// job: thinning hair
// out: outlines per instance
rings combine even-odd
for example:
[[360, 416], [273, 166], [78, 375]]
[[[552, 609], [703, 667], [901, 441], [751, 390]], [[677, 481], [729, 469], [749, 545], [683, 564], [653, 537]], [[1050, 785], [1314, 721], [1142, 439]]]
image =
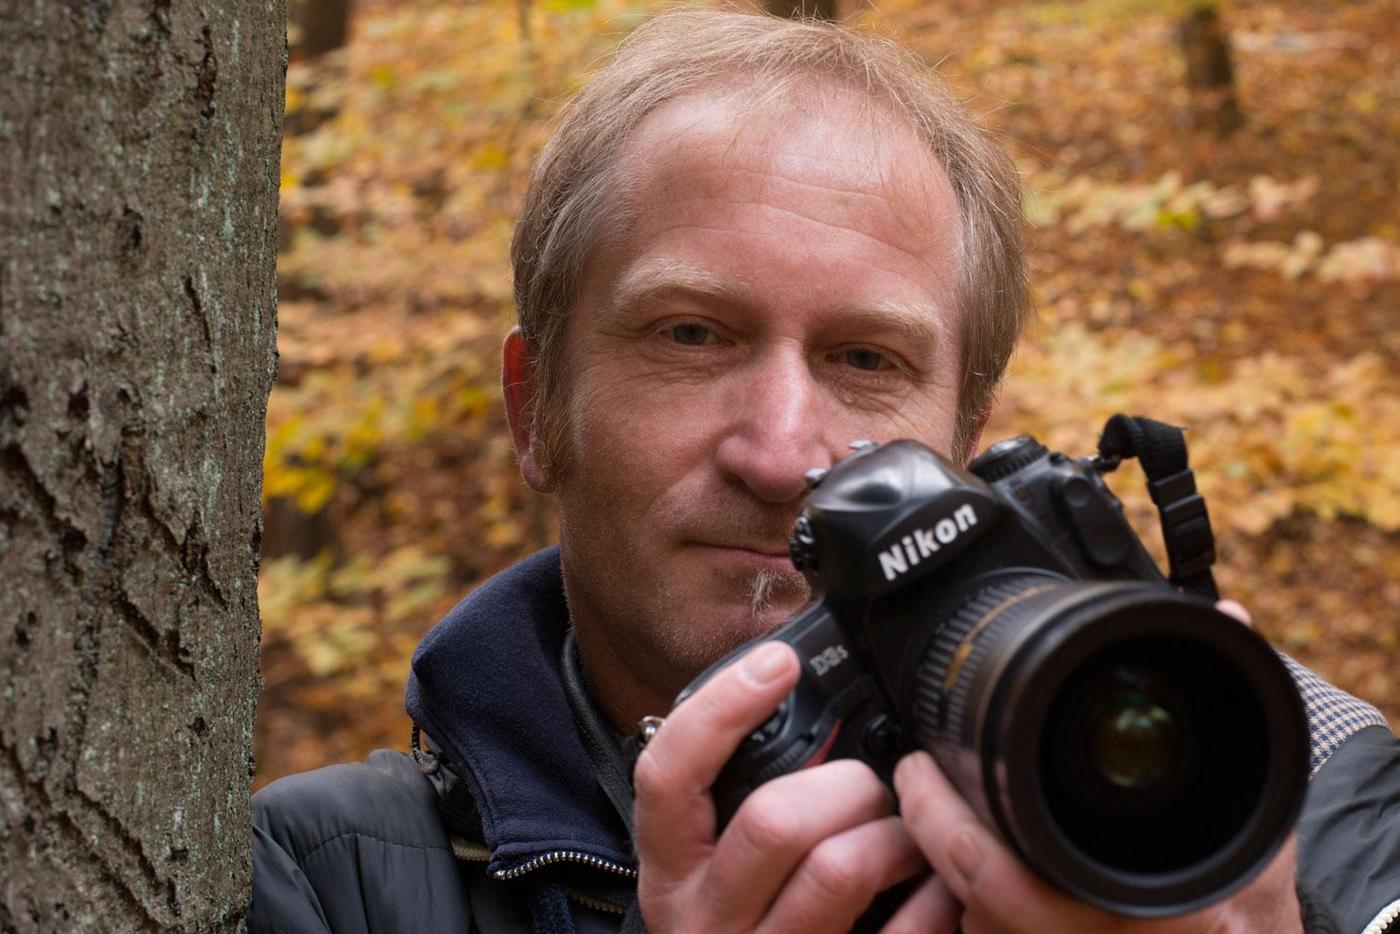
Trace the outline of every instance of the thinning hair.
[[659, 15], [638, 27], [622, 44], [616, 56], [560, 111], [558, 127], [534, 163], [512, 246], [515, 300], [521, 332], [535, 367], [536, 394], [529, 406], [538, 447], [536, 457], [547, 476], [556, 477], [567, 455], [563, 392], [568, 317], [578, 297], [587, 264], [610, 234], [625, 226], [627, 184], [618, 168], [620, 152], [639, 123], [662, 104], [699, 92], [745, 88], [764, 100], [800, 96], [815, 78], [857, 91], [906, 122], [941, 165], [957, 198], [959, 210], [958, 292], [960, 340], [959, 413], [953, 455], [965, 458], [1031, 312], [1025, 273], [1020, 184], [1011, 160], [923, 61], [893, 42], [825, 23], [728, 12], [686, 10]]

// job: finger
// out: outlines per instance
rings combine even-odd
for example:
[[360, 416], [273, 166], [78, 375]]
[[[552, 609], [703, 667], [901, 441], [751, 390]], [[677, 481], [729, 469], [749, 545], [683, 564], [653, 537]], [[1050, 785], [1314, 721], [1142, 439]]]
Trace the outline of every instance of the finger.
[[1245, 930], [1294, 931], [1299, 930], [1301, 912], [1297, 903], [1296, 876], [1296, 835], [1291, 834], [1269, 865], [1243, 888], [1225, 901], [1214, 906], [1218, 927]]
[[996, 926], [1011, 930], [1039, 931], [1054, 930], [1092, 930], [1102, 919], [1101, 913], [1072, 901], [1040, 880], [979, 820], [925, 752], [917, 752], [905, 757], [896, 769], [895, 780], [903, 818], [913, 838], [968, 915], [990, 920]]
[[636, 833], [638, 849], [654, 878], [687, 873], [697, 860], [705, 857], [714, 841], [715, 817], [709, 790], [718, 773], [743, 738], [770, 716], [798, 679], [799, 669], [795, 654], [784, 643], [765, 642], [744, 655], [739, 661], [725, 668], [676, 708], [639, 756], [634, 772]]
[[768, 932], [802, 932], [808, 934], [825, 931], [847, 932], [878, 893], [927, 869], [927, 864], [898, 817], [891, 816], [880, 820], [868, 822], [822, 840], [802, 860], [757, 929]]
[[922, 882], [881, 929], [881, 934], [956, 934], [963, 909], [942, 880], [936, 874], [932, 874]]
[[[786, 775], [763, 784], [743, 802], [715, 846], [702, 888], [724, 916], [740, 927], [752, 927], [778, 896], [789, 878], [823, 841], [893, 813], [893, 798], [868, 765], [853, 759], [842, 759]], [[901, 828], [902, 839], [911, 855], [919, 851]], [[828, 858], [840, 859], [842, 851], [827, 853]]]
[[1252, 617], [1246, 608], [1241, 604], [1236, 601], [1227, 599], [1216, 602], [1216, 608], [1222, 612], [1235, 618], [1246, 625], [1252, 628]]

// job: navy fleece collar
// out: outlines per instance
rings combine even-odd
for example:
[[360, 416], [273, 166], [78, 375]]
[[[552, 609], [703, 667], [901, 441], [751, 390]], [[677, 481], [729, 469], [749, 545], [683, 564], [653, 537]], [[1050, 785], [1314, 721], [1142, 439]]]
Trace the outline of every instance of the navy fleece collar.
[[557, 546], [539, 553], [489, 579], [431, 629], [415, 651], [406, 692], [406, 710], [470, 783], [481, 818], [484, 841], [492, 853], [492, 870], [507, 869], [548, 851], [575, 850], [630, 866], [634, 860], [627, 832], [598, 782], [565, 693], [560, 663], [568, 618]]

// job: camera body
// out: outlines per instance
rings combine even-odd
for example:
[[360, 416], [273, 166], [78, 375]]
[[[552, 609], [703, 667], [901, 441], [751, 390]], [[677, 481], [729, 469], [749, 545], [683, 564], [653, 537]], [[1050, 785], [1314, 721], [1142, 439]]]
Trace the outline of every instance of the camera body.
[[[947, 584], [948, 600], [957, 601], [986, 580], [1032, 567], [1067, 580], [1116, 579], [1167, 582], [1124, 518], [1122, 505], [1089, 462], [1050, 452], [1033, 439], [1023, 436], [996, 443], [966, 471], [913, 440], [860, 446], [828, 472], [809, 474], [809, 496], [788, 541], [795, 567], [806, 576], [818, 601], [765, 639], [789, 642], [804, 662], [802, 678], [792, 697], [741, 747], [715, 784], [716, 805], [724, 822], [753, 788], [778, 775], [834, 758], [861, 758], [887, 779], [899, 754], [907, 749], [897, 698], [937, 633], [899, 625], [900, 608], [921, 594], [917, 585], [936, 574]], [[734, 660], [730, 655], [686, 689], [687, 696], [714, 671]], [[876, 617], [872, 610], [883, 601], [892, 612]]]
[[[1306, 780], [1307, 727], [1300, 700], [1283, 664], [1258, 635], [1215, 610], [1211, 600], [1183, 593], [1165, 578], [1128, 523], [1121, 504], [1099, 475], [1117, 461], [1066, 457], [1023, 435], [994, 445], [964, 470], [913, 440], [863, 445], [829, 470], [809, 473], [809, 494], [790, 538], [791, 558], [813, 586], [814, 602], [764, 639], [788, 642], [802, 661], [801, 681], [773, 715], [742, 743], [712, 787], [719, 820], [726, 824], [751, 791], [772, 778], [834, 758], [863, 759], [887, 782], [900, 754], [926, 748], [973, 808], [1042, 876], [1081, 899], [1128, 915], [1157, 916], [1192, 910], [1242, 885], [1281, 844], [1298, 813]], [[1205, 506], [1188, 471], [1153, 482], [1153, 496], [1181, 535], [1167, 537], [1175, 576], [1207, 570], [1214, 557]], [[681, 694], [678, 703], [750, 646], [743, 647], [707, 670]]]

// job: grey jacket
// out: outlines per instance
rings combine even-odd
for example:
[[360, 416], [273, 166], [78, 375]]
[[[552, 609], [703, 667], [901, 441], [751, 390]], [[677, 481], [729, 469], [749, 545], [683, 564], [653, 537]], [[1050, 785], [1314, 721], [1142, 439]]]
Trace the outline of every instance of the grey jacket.
[[[631, 877], [612, 880], [585, 867], [564, 866], [520, 879], [499, 879], [487, 871], [491, 856], [481, 843], [457, 832], [443, 819], [441, 806], [457, 779], [444, 769], [426, 777], [412, 757], [392, 750], [377, 750], [363, 764], [336, 765], [279, 780], [257, 794], [254, 803], [254, 897], [248, 920], [248, 931], [288, 934], [407, 934], [421, 932], [579, 932], [585, 934], [620, 931], [633, 900]], [[628, 926], [641, 930], [639, 918]]]
[[590, 700], [569, 635], [557, 549], [549, 549], [507, 570], [476, 590], [429, 633], [416, 652], [406, 700], [410, 715], [430, 736], [434, 752], [407, 756], [381, 749], [362, 765], [337, 765], [276, 781], [254, 796], [254, 887], [249, 930], [300, 932], [534, 931], [560, 934], [642, 928], [633, 904], [636, 867], [631, 841], [630, 759]]

